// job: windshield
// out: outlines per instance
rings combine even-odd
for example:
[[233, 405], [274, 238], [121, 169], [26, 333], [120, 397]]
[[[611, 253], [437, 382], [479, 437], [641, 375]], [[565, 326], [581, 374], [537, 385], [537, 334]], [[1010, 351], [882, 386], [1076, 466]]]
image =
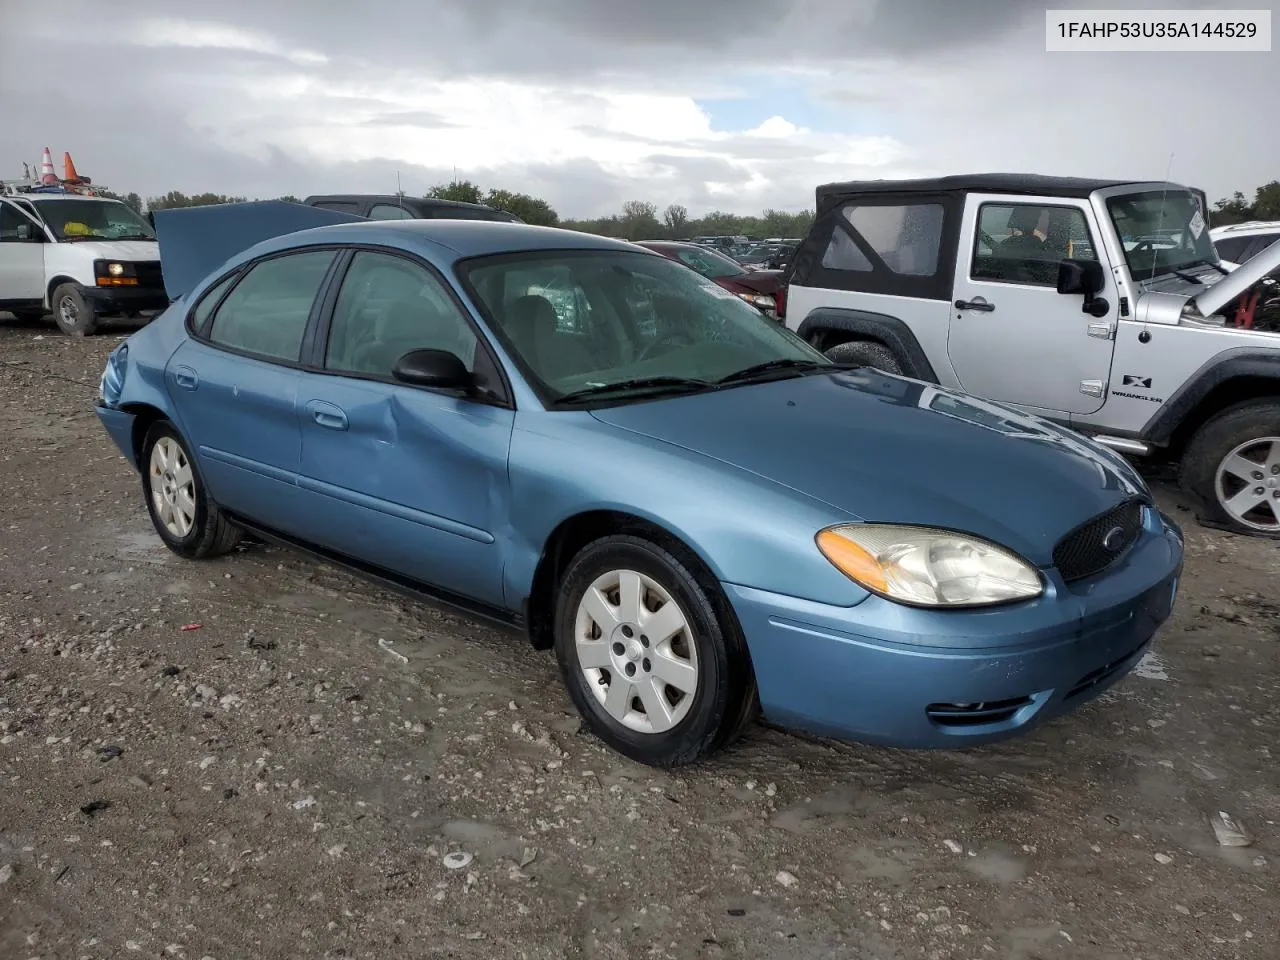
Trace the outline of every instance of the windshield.
[[550, 401], [586, 389], [657, 377], [696, 381], [703, 385], [769, 362], [784, 367], [818, 364], [824, 369], [834, 365], [819, 352], [731, 292], [673, 261], [647, 254], [622, 251], [540, 251], [536, 253], [483, 257], [459, 265], [462, 281], [495, 330], [518, 359], [532, 385]]
[[1202, 263], [1217, 263], [1218, 258], [1208, 232], [1208, 225], [1196, 197], [1188, 191], [1153, 191], [1113, 197], [1107, 201], [1108, 210], [1122, 244], [1131, 275], [1136, 282]]
[[678, 247], [674, 251], [677, 258], [703, 276], [712, 279], [743, 275], [748, 272], [736, 261], [710, 248]]
[[149, 224], [128, 206], [116, 201], [92, 199], [32, 201], [58, 241], [95, 240], [155, 240], [155, 235]]

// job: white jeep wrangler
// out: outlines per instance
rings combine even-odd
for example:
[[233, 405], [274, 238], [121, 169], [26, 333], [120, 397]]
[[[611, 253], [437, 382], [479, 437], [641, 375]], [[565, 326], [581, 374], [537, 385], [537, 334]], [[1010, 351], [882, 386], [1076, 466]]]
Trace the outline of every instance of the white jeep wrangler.
[[0, 196], [0, 309], [25, 320], [39, 319], [51, 311], [61, 332], [78, 337], [92, 334], [103, 317], [137, 317], [165, 308], [169, 303], [162, 277], [158, 244], [151, 226], [127, 205], [112, 199], [71, 194], [33, 192]]
[[788, 271], [783, 323], [829, 355], [955, 389], [1066, 424], [1127, 455], [1162, 458], [1177, 463], [1182, 484], [1198, 501], [1200, 522], [1248, 534], [1280, 537], [1280, 325], [1276, 325], [1276, 284], [1263, 278], [1280, 266], [1280, 243], [1235, 270], [1221, 263], [1210, 237], [1204, 193], [1178, 184], [987, 174], [925, 180], [852, 182], [819, 186], [814, 224]]

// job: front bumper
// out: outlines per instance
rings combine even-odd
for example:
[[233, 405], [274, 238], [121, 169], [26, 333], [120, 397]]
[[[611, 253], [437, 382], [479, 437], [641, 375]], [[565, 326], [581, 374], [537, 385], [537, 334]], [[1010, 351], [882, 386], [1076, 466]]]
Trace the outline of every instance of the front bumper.
[[958, 748], [1008, 739], [1050, 719], [1071, 712], [1118, 681], [1142, 658], [1158, 628], [1171, 615], [1182, 567], [1182, 535], [1175, 523], [1149, 510], [1148, 528], [1123, 562], [1095, 579], [1067, 586], [1053, 572], [1047, 594], [1033, 602], [982, 611], [935, 611], [910, 608], [873, 597], [851, 608], [834, 607], [728, 584], [724, 586], [744, 629], [757, 678], [763, 715], [773, 723], [825, 736], [904, 748]]
[[166, 308], [170, 302], [167, 292], [162, 288], [150, 287], [103, 287], [80, 285], [78, 289], [85, 301], [91, 305], [96, 314], [103, 316], [110, 316], [162, 310]]

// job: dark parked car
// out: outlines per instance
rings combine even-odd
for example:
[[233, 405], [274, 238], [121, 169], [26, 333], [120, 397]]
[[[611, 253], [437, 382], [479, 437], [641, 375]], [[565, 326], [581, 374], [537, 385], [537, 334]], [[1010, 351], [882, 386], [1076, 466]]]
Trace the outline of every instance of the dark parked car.
[[418, 219], [460, 219], [510, 222], [521, 223], [520, 219], [511, 214], [486, 205], [448, 200], [391, 195], [344, 194], [340, 195], [316, 195], [308, 197], [302, 202], [307, 205], [377, 220]]
[[749, 270], [731, 258], [705, 245], [690, 242], [672, 241], [638, 241], [639, 245], [684, 264], [755, 306], [772, 319], [777, 319], [784, 273], [780, 270]]

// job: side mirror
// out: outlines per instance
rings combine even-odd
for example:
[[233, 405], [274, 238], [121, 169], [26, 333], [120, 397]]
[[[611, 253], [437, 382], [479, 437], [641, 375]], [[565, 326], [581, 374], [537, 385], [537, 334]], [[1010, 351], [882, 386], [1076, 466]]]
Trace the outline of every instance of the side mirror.
[[1100, 263], [1092, 260], [1087, 261], [1069, 259], [1060, 261], [1057, 285], [1058, 294], [1074, 295], [1081, 294], [1089, 301], [1105, 287], [1105, 277]]
[[1085, 260], [1067, 259], [1059, 262], [1059, 270], [1057, 284], [1057, 293], [1067, 295], [1083, 295], [1084, 300], [1082, 311], [1096, 318], [1100, 318], [1109, 312], [1109, 305], [1106, 300], [1096, 295], [1105, 288], [1105, 274], [1101, 264], [1095, 260]]
[[475, 380], [459, 357], [450, 351], [433, 349], [418, 349], [404, 354], [397, 362], [392, 372], [395, 379], [406, 384], [439, 389], [454, 389], [469, 392], [474, 389]]

